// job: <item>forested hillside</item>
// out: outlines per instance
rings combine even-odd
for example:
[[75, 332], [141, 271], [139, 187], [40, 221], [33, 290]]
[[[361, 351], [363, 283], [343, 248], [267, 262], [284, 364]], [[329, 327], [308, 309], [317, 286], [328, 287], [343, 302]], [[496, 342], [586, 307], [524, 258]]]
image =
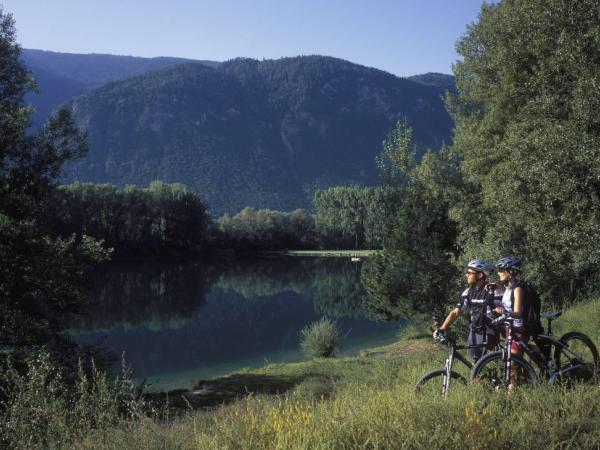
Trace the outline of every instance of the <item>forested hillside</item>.
[[329, 57], [309, 56], [262, 61], [238, 58], [212, 68], [198, 63], [182, 64], [106, 85], [74, 100], [71, 104], [77, 123], [89, 133], [90, 152], [84, 159], [70, 166], [68, 181], [107, 182], [122, 185], [129, 183], [146, 185], [153, 180], [184, 183], [207, 202], [211, 213], [236, 212], [246, 206], [287, 210], [310, 206], [314, 190], [336, 185], [371, 185], [378, 182], [375, 158], [381, 148], [381, 142], [399, 119], [405, 118], [414, 130], [414, 137], [421, 152], [427, 147], [438, 149], [443, 142], [450, 142], [452, 122], [444, 108], [442, 98], [445, 88], [396, 77], [388, 73]]
[[[100, 54], [80, 54], [64, 53], [31, 49], [23, 49], [20, 56], [24, 64], [32, 71], [38, 85], [38, 93], [31, 92], [27, 94], [26, 101], [32, 104], [35, 110], [33, 121], [36, 127], [41, 126], [50, 113], [62, 103], [76, 96], [87, 92], [109, 82], [127, 78], [161, 68], [192, 61], [188, 59], [167, 57], [147, 58]], [[209, 61], [197, 61], [210, 66], [217, 66], [219, 62]]]

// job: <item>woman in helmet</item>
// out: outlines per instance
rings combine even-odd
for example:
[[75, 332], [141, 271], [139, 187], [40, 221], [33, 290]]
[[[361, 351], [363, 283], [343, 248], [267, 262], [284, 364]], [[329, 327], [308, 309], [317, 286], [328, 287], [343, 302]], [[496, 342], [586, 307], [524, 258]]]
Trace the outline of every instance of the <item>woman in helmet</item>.
[[[496, 308], [495, 313], [508, 313], [514, 318], [512, 335], [513, 339], [511, 347], [511, 354], [522, 356], [523, 351], [517, 341], [528, 342], [530, 338], [524, 326], [523, 317], [526, 299], [526, 294], [523, 282], [519, 278], [522, 272], [522, 262], [518, 257], [512, 256], [506, 256], [497, 261], [496, 266], [500, 282], [504, 285], [505, 289], [502, 299], [502, 307]], [[518, 367], [511, 367], [510, 380], [510, 386], [511, 388], [517, 384], [519, 379]]]
[[488, 280], [489, 275], [495, 269], [494, 265], [484, 259], [473, 259], [466, 265], [466, 279], [468, 286], [462, 293], [458, 302], [439, 328], [434, 333], [434, 338], [439, 333], [446, 332], [461, 314], [468, 309], [470, 309], [468, 345], [481, 345], [481, 347], [469, 349], [470, 356], [475, 360], [481, 357], [484, 349], [482, 345], [487, 339], [487, 348], [491, 349], [497, 345], [498, 337], [495, 329], [488, 326], [491, 321], [490, 315], [495, 306], [494, 302], [496, 294], [495, 286], [490, 287]]

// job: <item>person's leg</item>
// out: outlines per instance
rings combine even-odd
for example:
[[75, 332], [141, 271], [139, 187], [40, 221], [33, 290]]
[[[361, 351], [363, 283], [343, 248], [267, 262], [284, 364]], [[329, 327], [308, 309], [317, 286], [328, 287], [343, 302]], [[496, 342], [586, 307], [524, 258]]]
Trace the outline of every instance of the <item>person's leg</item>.
[[[472, 330], [470, 330], [468, 335], [467, 344], [470, 346], [482, 345], [484, 341], [484, 337], [482, 333], [477, 333]], [[483, 352], [483, 347], [472, 348], [468, 349], [468, 353], [471, 358], [476, 361], [482, 356]]]
[[[523, 348], [519, 345], [519, 341], [523, 341], [526, 344], [529, 340], [529, 336], [521, 331], [513, 330], [513, 341], [511, 347], [511, 355], [515, 355], [521, 357], [523, 354]], [[525, 383], [526, 378], [525, 374], [520, 366], [511, 365], [510, 374], [510, 382], [509, 389], [517, 385]]]

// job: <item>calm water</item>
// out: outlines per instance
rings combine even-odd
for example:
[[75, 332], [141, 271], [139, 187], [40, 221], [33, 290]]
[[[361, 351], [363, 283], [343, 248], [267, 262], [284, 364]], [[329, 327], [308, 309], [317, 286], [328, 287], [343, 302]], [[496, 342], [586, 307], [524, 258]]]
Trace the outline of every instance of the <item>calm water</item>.
[[336, 319], [344, 337], [341, 343], [342, 354], [351, 354], [362, 348], [392, 342], [401, 324], [370, 321], [362, 308], [364, 293], [360, 284], [360, 265], [343, 258], [292, 258], [288, 259], [246, 261], [210, 266], [199, 262], [114, 264], [104, 268], [97, 274], [91, 296], [91, 307], [73, 324], [72, 332], [81, 342], [102, 344], [116, 356], [123, 352], [137, 379], [147, 378], [154, 389], [169, 389], [177, 387], [191, 387], [197, 380], [214, 377], [247, 367], [261, 367], [267, 363], [300, 360], [304, 358], [299, 349], [299, 331], [324, 315]]

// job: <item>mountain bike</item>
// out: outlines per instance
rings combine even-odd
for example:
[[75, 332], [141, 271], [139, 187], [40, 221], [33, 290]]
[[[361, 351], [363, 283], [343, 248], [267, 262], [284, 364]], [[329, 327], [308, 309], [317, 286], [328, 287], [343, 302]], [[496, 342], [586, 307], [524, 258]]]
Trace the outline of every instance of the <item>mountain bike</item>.
[[530, 361], [511, 353], [510, 349], [513, 341], [513, 328], [514, 318], [506, 315], [500, 317], [493, 322], [506, 325], [507, 333], [503, 350], [491, 352], [481, 358], [473, 367], [471, 374], [471, 380], [478, 380], [492, 388], [499, 389], [505, 388], [515, 384], [534, 386], [539, 378], [534, 366], [538, 369], [540, 378], [550, 383], [561, 382], [571, 383], [579, 381], [592, 380], [597, 376], [599, 359], [597, 348], [589, 337], [579, 332], [568, 332], [558, 339], [552, 335], [552, 321], [561, 315], [560, 310], [541, 315], [548, 321], [547, 333], [538, 335], [532, 340], [536, 343], [527, 343], [521, 340], [516, 341]]
[[474, 345], [457, 345], [455, 336], [448, 333], [444, 334], [439, 334], [434, 338], [437, 343], [443, 345], [447, 345], [450, 349], [443, 369], [436, 369], [426, 373], [418, 380], [415, 386], [415, 392], [427, 394], [440, 394], [446, 398], [453, 380], [465, 385], [467, 384], [467, 379], [457, 372], [453, 370], [455, 360], [462, 362], [468, 369], [472, 369], [473, 365], [469, 358], [458, 352], [458, 350], [479, 349], [485, 349], [487, 345], [487, 337], [484, 332], [484, 340], [482, 344]]

